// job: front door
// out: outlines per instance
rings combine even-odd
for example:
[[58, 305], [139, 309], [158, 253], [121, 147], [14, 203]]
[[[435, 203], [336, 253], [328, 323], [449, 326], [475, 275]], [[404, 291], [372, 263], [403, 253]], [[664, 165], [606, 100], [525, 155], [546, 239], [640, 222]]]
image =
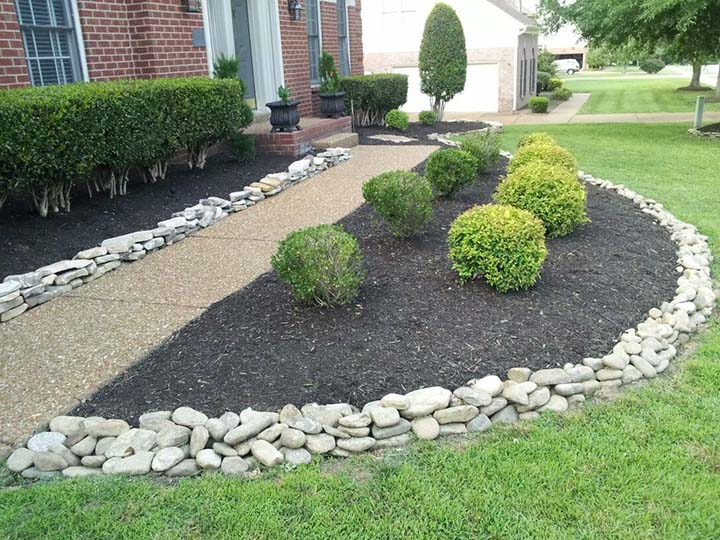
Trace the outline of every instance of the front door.
[[248, 4], [248, 0], [231, 0], [231, 6], [235, 56], [240, 61], [239, 78], [246, 84], [246, 99], [253, 109], [257, 109], [255, 86], [255, 81], [253, 65], [252, 48], [250, 34], [250, 30]]

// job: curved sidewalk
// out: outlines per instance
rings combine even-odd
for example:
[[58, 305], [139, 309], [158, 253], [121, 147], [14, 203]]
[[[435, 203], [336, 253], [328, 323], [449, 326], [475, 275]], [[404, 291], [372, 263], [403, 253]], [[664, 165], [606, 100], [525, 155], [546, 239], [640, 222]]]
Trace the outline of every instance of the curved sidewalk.
[[387, 170], [413, 168], [437, 148], [432, 146], [360, 146], [353, 149], [353, 158], [280, 194], [198, 233], [178, 244], [125, 267], [0, 326], [0, 457], [53, 417], [66, 411], [141, 358], [203, 312], [212, 304], [240, 289], [270, 269], [270, 260], [278, 241], [291, 231], [307, 226], [335, 222], [362, 204], [361, 186], [369, 178]]

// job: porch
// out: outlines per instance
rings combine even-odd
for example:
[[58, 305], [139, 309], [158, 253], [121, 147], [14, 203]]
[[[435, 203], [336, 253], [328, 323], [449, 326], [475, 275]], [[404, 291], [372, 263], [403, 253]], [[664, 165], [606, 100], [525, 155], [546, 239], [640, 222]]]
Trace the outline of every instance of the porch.
[[331, 118], [303, 117], [300, 123], [301, 130], [287, 133], [271, 133], [271, 125], [267, 119], [259, 119], [245, 130], [245, 133], [254, 135], [256, 139], [256, 146], [258, 153], [276, 155], [300, 156], [309, 152], [314, 145], [318, 148], [323, 148], [323, 140], [333, 138], [334, 144], [331, 145], [349, 147], [357, 145], [357, 134], [352, 132], [352, 126], [351, 117], [347, 116], [335, 119]]

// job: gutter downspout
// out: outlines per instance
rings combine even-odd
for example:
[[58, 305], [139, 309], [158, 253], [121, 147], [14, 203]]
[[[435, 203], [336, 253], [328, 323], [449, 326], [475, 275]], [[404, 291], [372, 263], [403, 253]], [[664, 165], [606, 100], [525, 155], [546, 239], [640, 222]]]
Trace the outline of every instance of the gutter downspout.
[[208, 9], [209, 9], [208, 0], [202, 0], [201, 5], [203, 19], [203, 23], [205, 39], [205, 44], [208, 66], [208, 73], [210, 77], [213, 77], [213, 53], [211, 40], [209, 16]]

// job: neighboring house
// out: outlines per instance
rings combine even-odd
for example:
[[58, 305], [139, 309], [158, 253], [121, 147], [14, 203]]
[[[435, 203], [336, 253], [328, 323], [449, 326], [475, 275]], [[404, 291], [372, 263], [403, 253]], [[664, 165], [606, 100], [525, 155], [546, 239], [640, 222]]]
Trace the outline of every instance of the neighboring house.
[[[448, 103], [445, 110], [449, 112], [510, 112], [525, 107], [535, 92], [538, 45], [538, 28], [535, 21], [518, 10], [511, 0], [443, 0], [454, 8], [463, 24], [468, 58], [467, 80], [465, 90]], [[409, 76], [409, 97], [404, 109], [410, 113], [431, 108], [429, 98], [421, 93], [418, 63], [419, 50], [426, 18], [437, 1], [433, 0], [363, 0], [363, 33], [365, 68], [367, 73], [388, 72], [404, 73]]]
[[[539, 44], [541, 49], [544, 49], [554, 54], [557, 59], [576, 59], [582, 68], [585, 68], [585, 58], [587, 51], [587, 43], [576, 31], [572, 25], [564, 25], [557, 32], [551, 33], [541, 33], [539, 37]], [[516, 7], [525, 13], [532, 17], [536, 14], [539, 6], [539, 0], [517, 0]]]
[[[211, 74], [213, 58], [222, 53], [239, 57], [242, 64], [240, 73], [248, 88], [248, 99], [254, 108], [265, 110], [264, 103], [277, 99], [277, 87], [283, 84], [291, 88], [303, 114], [312, 113], [314, 103], [312, 96], [313, 87], [318, 84], [317, 63], [321, 49], [329, 51], [343, 73], [363, 74], [362, 29], [359, 0], [171, 0], [0, 0], [0, 88], [133, 78], [151, 78]], [[297, 3], [303, 8], [301, 20], [293, 20], [290, 7]]]

